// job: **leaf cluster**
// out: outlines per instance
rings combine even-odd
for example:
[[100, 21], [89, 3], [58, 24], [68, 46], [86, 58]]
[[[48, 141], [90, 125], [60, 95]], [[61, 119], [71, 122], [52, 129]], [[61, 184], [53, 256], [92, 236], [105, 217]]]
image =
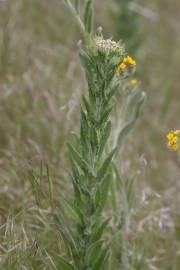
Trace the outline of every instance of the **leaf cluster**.
[[74, 223], [73, 229], [68, 228], [62, 224], [62, 219], [57, 219], [61, 233], [69, 244], [70, 249], [73, 259], [73, 264], [74, 269], [91, 269], [95, 270], [104, 269], [107, 265], [109, 252], [108, 244], [105, 244], [102, 237], [104, 231], [108, 224], [108, 219], [103, 220], [101, 215], [106, 203], [108, 196], [112, 169], [111, 164], [117, 149], [115, 148], [107, 154], [106, 149], [106, 145], [111, 132], [111, 125], [110, 116], [113, 106], [113, 97], [116, 91], [113, 85], [113, 80], [116, 66], [110, 61], [110, 57], [100, 52], [94, 53], [83, 51], [80, 56], [81, 60], [84, 67], [88, 84], [88, 96], [82, 96], [81, 115], [81, 120], [80, 137], [76, 139], [76, 143], [68, 145], [70, 154], [71, 168], [70, 176], [73, 184], [75, 197], [73, 205], [65, 201], [64, 206], [68, 214], [72, 219]]

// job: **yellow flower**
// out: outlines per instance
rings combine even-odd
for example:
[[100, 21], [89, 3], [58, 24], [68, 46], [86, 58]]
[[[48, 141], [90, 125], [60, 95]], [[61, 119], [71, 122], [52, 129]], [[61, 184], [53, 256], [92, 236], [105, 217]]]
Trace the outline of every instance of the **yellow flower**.
[[178, 139], [177, 135], [176, 137], [175, 135], [173, 139], [172, 138], [173, 143], [177, 143]]
[[128, 56], [124, 58], [123, 61], [125, 64], [130, 65], [136, 65], [136, 62], [132, 57]]
[[168, 143], [169, 149], [170, 147], [173, 151], [177, 151], [179, 147], [179, 146], [180, 130], [174, 130], [176, 131], [172, 131], [168, 133], [166, 137], [167, 137]]
[[116, 71], [116, 76], [118, 77], [121, 71], [125, 69], [126, 68], [126, 64], [122, 63], [121, 63], [118, 67]]
[[124, 70], [126, 68], [126, 64], [125, 63], [121, 63], [119, 66], [120, 70]]
[[170, 148], [173, 144], [173, 142], [172, 141], [168, 141], [168, 145]]
[[172, 132], [170, 132], [169, 134], [168, 132], [167, 139], [170, 140], [174, 137]]
[[137, 84], [137, 80], [136, 79], [132, 79], [130, 82], [132, 86], [135, 86]]
[[[126, 57], [124, 57], [122, 62], [118, 67], [116, 71], [116, 76], [119, 76], [120, 72], [125, 69], [126, 69], [127, 66], [135, 66], [136, 64], [136, 62], [132, 57], [128, 56]], [[135, 83], [135, 80], [134, 81]]]
[[178, 145], [177, 144], [173, 144], [175, 145], [172, 145], [172, 149], [175, 151], [179, 150], [178, 149]]

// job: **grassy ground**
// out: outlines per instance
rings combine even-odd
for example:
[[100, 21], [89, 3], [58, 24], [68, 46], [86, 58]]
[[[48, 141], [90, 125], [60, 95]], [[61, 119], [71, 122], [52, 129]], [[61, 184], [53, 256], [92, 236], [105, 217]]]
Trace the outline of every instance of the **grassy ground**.
[[[0, 269], [57, 269], [58, 255], [63, 253], [61, 240], [52, 224], [51, 209], [60, 205], [62, 196], [70, 196], [72, 188], [68, 179], [68, 168], [66, 143], [71, 140], [72, 133], [77, 132], [79, 125], [79, 97], [85, 87], [84, 78], [81, 70], [76, 51], [76, 44], [81, 37], [77, 26], [68, 10], [62, 2], [57, 0], [48, 1], [26, 0], [0, 2]], [[178, 160], [175, 154], [168, 151], [165, 143], [165, 135], [169, 129], [179, 128], [179, 119], [180, 111], [179, 72], [180, 64], [179, 12], [180, 4], [178, 0], [153, 0], [142, 5], [148, 10], [152, 10], [154, 14], [149, 17], [145, 11], [140, 10], [139, 18], [140, 22], [139, 26], [142, 37], [141, 45], [137, 54], [138, 64], [138, 75], [148, 96], [141, 119], [130, 137], [119, 161], [119, 166], [124, 176], [128, 179], [135, 178], [137, 187], [138, 203], [131, 216], [128, 236], [134, 245], [134, 250], [140, 256], [144, 250], [147, 254], [143, 269], [177, 270], [180, 263], [180, 246], [179, 209], [180, 169]], [[99, 0], [95, 2], [96, 26], [103, 25], [105, 36], [118, 36], [119, 25], [117, 18], [117, 1], [109, 1]]]

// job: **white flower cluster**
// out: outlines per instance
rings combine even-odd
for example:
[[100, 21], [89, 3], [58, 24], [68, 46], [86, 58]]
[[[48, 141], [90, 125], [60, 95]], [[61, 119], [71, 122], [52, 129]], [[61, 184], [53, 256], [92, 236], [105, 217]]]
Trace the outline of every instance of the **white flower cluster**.
[[110, 39], [108, 39], [104, 40], [103, 38], [99, 37], [98, 36], [95, 40], [95, 44], [99, 50], [107, 52], [122, 52], [123, 48], [123, 47], [118, 41], [118, 43]]

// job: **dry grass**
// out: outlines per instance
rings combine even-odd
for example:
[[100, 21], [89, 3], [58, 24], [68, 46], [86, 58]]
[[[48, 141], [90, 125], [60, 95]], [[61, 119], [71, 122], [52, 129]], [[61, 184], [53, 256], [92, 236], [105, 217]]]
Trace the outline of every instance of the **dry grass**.
[[[50, 213], [51, 207], [57, 207], [61, 202], [61, 198], [63, 194], [70, 196], [72, 188], [68, 179], [67, 168], [66, 144], [71, 138], [71, 134], [78, 130], [79, 114], [78, 108], [79, 97], [85, 86], [83, 77], [76, 53], [76, 43], [80, 36], [78, 28], [62, 1], [52, 0], [53, 1], [20, 0], [16, 1], [0, 1], [0, 268], [5, 270], [20, 269], [59, 269], [55, 266], [58, 261], [58, 254], [62, 254], [61, 240], [57, 240], [57, 232], [53, 227]], [[176, 156], [168, 151], [165, 144], [165, 134], [169, 129], [178, 127], [180, 111], [179, 100], [180, 96], [179, 87], [180, 82], [179, 75], [180, 62], [179, 13], [180, 4], [178, 0], [154, 0], [149, 3], [144, 3], [145, 7], [153, 10], [158, 16], [158, 20], [154, 21], [140, 15], [140, 24], [143, 35], [143, 41], [138, 56], [139, 76], [148, 96], [142, 119], [129, 139], [127, 146], [119, 159], [119, 166], [124, 176], [128, 179], [136, 179], [138, 199], [137, 206], [130, 215], [129, 228], [127, 237], [131, 240], [134, 254], [140, 255], [145, 251], [147, 258], [143, 269], [177, 270], [180, 263], [179, 195], [180, 185], [180, 175], [179, 162]], [[116, 29], [113, 19], [111, 1], [97, 0], [95, 6], [97, 16], [96, 25], [103, 25], [105, 35], [115, 33]], [[49, 169], [53, 185], [53, 195], [49, 190], [49, 177], [47, 173], [47, 164]], [[32, 184], [34, 178], [38, 182], [34, 192]]]

